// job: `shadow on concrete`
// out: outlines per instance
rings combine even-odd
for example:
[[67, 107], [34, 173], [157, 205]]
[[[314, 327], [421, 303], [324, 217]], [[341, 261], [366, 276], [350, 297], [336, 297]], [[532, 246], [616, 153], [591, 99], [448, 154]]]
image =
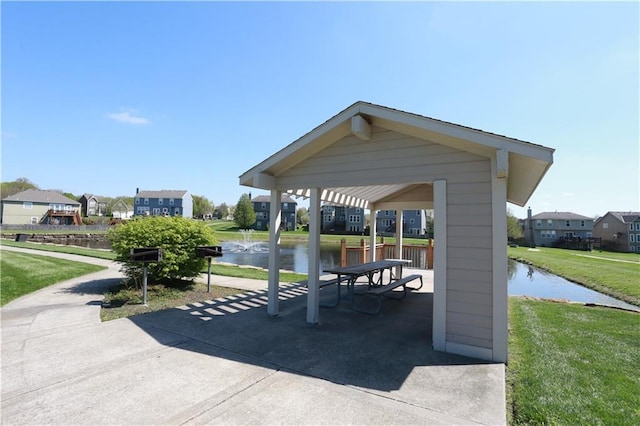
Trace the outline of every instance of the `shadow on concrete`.
[[[280, 314], [274, 317], [267, 314], [267, 291], [251, 291], [233, 296], [188, 305], [173, 309], [136, 316], [129, 319], [158, 341], [165, 339], [167, 331], [205, 344], [182, 343], [176, 347], [242, 362], [251, 362], [258, 365], [323, 379], [339, 384], [350, 385], [381, 391], [398, 390], [417, 367], [487, 364], [482, 361], [432, 350], [432, 293], [411, 292], [401, 301], [385, 300], [381, 314], [372, 316], [352, 311], [349, 301], [342, 301], [337, 308], [322, 308], [320, 324], [310, 325], [306, 322], [306, 287], [292, 284], [280, 286]], [[425, 369], [419, 379], [427, 382], [438, 379]], [[324, 289], [322, 298], [335, 296], [335, 288]]]
[[101, 279], [86, 281], [71, 287], [62, 288], [57, 292], [62, 293], [88, 295], [98, 295], [102, 296], [105, 292], [118, 285], [123, 281], [123, 278], [108, 278], [104, 279]]

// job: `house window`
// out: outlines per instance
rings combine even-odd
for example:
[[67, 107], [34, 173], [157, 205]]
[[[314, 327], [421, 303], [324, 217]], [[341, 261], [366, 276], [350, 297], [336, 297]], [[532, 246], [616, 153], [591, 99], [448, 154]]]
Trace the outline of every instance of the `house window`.
[[163, 198], [159, 198], [158, 201], [158, 205], [163, 205]]
[[266, 203], [267, 202], [262, 202], [261, 205], [261, 209], [265, 210], [267, 208]]
[[38, 224], [38, 217], [31, 217], [31, 224]]
[[604, 229], [608, 229], [608, 224], [609, 223], [605, 222], [602, 224], [602, 228]]
[[542, 221], [540, 220], [536, 220], [536, 226], [538, 227], [542, 226]]
[[140, 203], [140, 199], [139, 198], [135, 198], [135, 204], [139, 204]]
[[286, 202], [285, 201], [282, 205], [282, 209], [284, 210], [288, 210], [288, 203]]
[[356, 208], [356, 213], [359, 213], [357, 214], [361, 213], [361, 209], [360, 208]]
[[420, 216], [420, 210], [416, 210], [416, 216]]
[[556, 231], [554, 230], [542, 230], [541, 233], [541, 238], [547, 239], [555, 239], [556, 235]]
[[566, 227], [570, 227], [570, 220], [566, 220]]
[[580, 221], [580, 226], [583, 227], [585, 227], [585, 221], [583, 220]]
[[175, 208], [174, 213], [174, 215], [180, 215], [180, 210], [179, 208]]
[[31, 202], [23, 202], [23, 208], [26, 209], [32, 209], [33, 205], [33, 203]]
[[147, 205], [149, 204], [149, 198], [144, 198], [144, 204]]
[[630, 234], [629, 237], [629, 241], [632, 243], [636, 242], [635, 241], [635, 236], [634, 234]]
[[153, 208], [153, 215], [155, 216], [160, 214], [160, 208]]
[[168, 214], [168, 209], [167, 207], [163, 207], [162, 210], [163, 214], [166, 214], [164, 215]]
[[635, 226], [636, 224], [635, 229], [636, 231], [640, 231], [640, 223], [636, 223]]
[[411, 223], [409, 224], [415, 224], [415, 219], [413, 218], [411, 218], [409, 222]]
[[547, 221], [547, 225], [548, 227], [552, 227], [553, 223], [553, 220], [549, 219]]
[[174, 200], [175, 199], [171, 198], [169, 200], [169, 205], [173, 206], [174, 204]]
[[389, 216], [389, 210], [385, 210], [384, 214], [386, 215], [384, 216]]
[[350, 215], [349, 220], [350, 222], [355, 223], [359, 223], [360, 221], [360, 216], [356, 215]]

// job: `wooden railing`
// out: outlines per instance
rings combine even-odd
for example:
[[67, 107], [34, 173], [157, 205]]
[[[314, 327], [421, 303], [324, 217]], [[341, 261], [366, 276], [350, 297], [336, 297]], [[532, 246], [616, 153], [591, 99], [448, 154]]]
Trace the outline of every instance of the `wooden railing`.
[[[433, 269], [433, 239], [429, 240], [428, 245], [403, 245], [402, 250], [402, 256], [396, 255], [396, 246], [393, 244], [385, 244], [383, 238], [381, 243], [377, 243], [375, 247], [376, 253], [376, 259], [394, 259], [399, 258], [406, 259], [411, 261], [410, 267], [422, 269]], [[345, 239], [341, 239], [341, 266], [348, 266], [367, 262], [369, 258], [370, 245], [366, 244], [364, 239], [361, 239], [359, 246], [355, 246], [347, 247]]]

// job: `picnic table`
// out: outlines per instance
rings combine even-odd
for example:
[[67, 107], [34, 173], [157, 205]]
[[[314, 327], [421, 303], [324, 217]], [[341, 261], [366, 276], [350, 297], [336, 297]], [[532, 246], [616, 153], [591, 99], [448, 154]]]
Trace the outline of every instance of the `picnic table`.
[[[348, 295], [351, 300], [353, 309], [359, 311], [367, 313], [376, 314], [381, 311], [382, 303], [382, 296], [396, 288], [402, 286], [403, 290], [403, 299], [406, 294], [406, 283], [419, 278], [422, 286], [422, 277], [419, 275], [412, 275], [408, 277], [402, 277], [402, 267], [409, 264], [411, 261], [403, 259], [387, 259], [342, 267], [325, 269], [324, 272], [336, 274], [338, 276], [334, 283], [338, 286], [337, 299], [334, 304], [324, 306], [337, 306], [340, 301], [340, 285], [343, 281], [347, 283]], [[366, 293], [377, 297], [378, 301], [378, 308], [374, 311], [368, 311], [357, 308], [354, 303], [355, 295], [355, 284], [359, 277], [366, 277], [368, 286]], [[384, 282], [384, 272], [389, 269], [389, 281], [386, 285]], [[395, 276], [393, 273], [393, 268], [397, 268]]]

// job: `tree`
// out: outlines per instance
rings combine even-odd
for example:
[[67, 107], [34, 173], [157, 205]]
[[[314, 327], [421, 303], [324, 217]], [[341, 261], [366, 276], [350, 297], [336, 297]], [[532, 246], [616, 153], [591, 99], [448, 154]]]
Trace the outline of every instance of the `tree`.
[[256, 220], [256, 214], [250, 199], [247, 194], [242, 194], [235, 208], [234, 221], [240, 229], [246, 229], [251, 228], [255, 224]]
[[218, 218], [219, 219], [225, 219], [229, 216], [230, 212], [230, 208], [229, 207], [226, 203], [221, 204], [215, 208], [214, 212], [214, 216]]
[[306, 225], [309, 223], [310, 217], [308, 211], [305, 207], [302, 207], [297, 210], [296, 216], [297, 218], [297, 223], [300, 225]]
[[3, 199], [29, 189], [39, 189], [38, 186], [29, 181], [27, 178], [21, 177], [12, 182], [2, 182], [0, 192], [1, 192], [0, 197]]
[[515, 239], [519, 239], [523, 237], [523, 231], [519, 221], [513, 214], [510, 209], [507, 209], [507, 235], [509, 240]]
[[217, 244], [215, 232], [201, 221], [194, 221], [189, 218], [156, 216], [133, 219], [124, 224], [117, 225], [109, 231], [108, 236], [112, 246], [112, 250], [116, 253], [116, 261], [122, 264], [122, 272], [128, 277], [134, 280], [141, 276], [144, 265], [130, 260], [130, 252], [131, 248], [158, 247], [163, 250], [163, 262], [148, 264], [148, 278], [151, 282], [172, 281], [197, 277], [205, 265], [205, 259], [195, 257], [196, 246], [213, 245]]
[[206, 215], [212, 215], [214, 210], [214, 204], [204, 196], [193, 195], [193, 216], [195, 217], [202, 218]]

